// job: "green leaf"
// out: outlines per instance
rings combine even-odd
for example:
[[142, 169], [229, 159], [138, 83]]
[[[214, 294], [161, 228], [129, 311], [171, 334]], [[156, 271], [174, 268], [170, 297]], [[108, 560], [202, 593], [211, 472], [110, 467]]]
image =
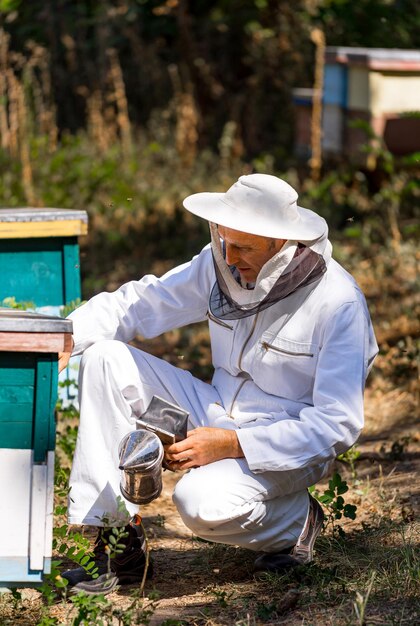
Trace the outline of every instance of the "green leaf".
[[80, 550], [73, 556], [74, 560], [78, 563], [80, 563], [80, 560], [85, 556], [85, 552], [84, 550]]
[[336, 500], [336, 503], [337, 507], [341, 509], [343, 507], [344, 503], [344, 498], [343, 500], [342, 496], [338, 496]]
[[354, 520], [356, 517], [357, 506], [356, 505], [346, 504], [344, 508], [344, 516], [350, 519]]
[[335, 472], [332, 477], [333, 478], [329, 481], [329, 485], [331, 489], [333, 489], [341, 487], [342, 485], [346, 485], [346, 482], [342, 480], [342, 479], [339, 473]]
[[349, 488], [346, 482], [344, 482], [338, 486], [337, 489], [337, 494], [342, 494], [347, 492]]
[[319, 501], [323, 504], [327, 505], [331, 503], [333, 501], [333, 497], [325, 494], [319, 497]]

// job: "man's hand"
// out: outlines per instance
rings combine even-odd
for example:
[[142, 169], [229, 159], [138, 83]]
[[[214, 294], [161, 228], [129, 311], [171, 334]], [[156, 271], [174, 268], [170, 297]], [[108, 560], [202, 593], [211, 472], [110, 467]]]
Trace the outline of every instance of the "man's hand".
[[169, 467], [175, 471], [198, 467], [204, 465], [226, 458], [240, 458], [244, 456], [235, 430], [229, 430], [220, 428], [200, 427], [187, 432], [187, 438], [179, 442], [165, 446], [165, 459]]
[[[69, 360], [71, 356], [72, 352], [60, 352], [58, 355], [58, 364], [59, 372], [60, 372], [67, 367]], [[74, 346], [74, 342], [72, 338], [72, 350]]]
[[70, 352], [60, 352], [58, 356], [58, 362], [59, 372], [60, 372], [67, 367], [71, 354]]

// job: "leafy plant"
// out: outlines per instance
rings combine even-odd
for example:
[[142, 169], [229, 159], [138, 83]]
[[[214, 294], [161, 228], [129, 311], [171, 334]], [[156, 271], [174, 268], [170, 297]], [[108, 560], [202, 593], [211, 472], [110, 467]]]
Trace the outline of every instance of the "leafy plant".
[[17, 310], [34, 310], [36, 306], [33, 301], [16, 301], [16, 297], [8, 297], [4, 298], [0, 304], [0, 306]]
[[335, 472], [329, 481], [327, 489], [321, 494], [313, 488], [310, 490], [312, 494], [327, 510], [327, 525], [332, 525], [333, 533], [337, 533], [342, 537], [345, 533], [341, 526], [337, 525], [335, 521], [346, 517], [353, 520], [356, 518], [357, 506], [349, 503], [345, 503], [343, 496], [349, 489], [346, 481], [341, 478], [340, 474]]
[[357, 445], [354, 445], [344, 453], [339, 455], [337, 458], [337, 460], [347, 464], [351, 467], [350, 468], [353, 480], [356, 480], [357, 476], [356, 467], [355, 467], [357, 459], [360, 457], [360, 452], [357, 448]]
[[228, 592], [225, 590], [214, 589], [210, 592], [215, 598], [218, 605], [223, 608], [227, 608], [229, 604], [229, 600], [233, 597], [233, 592]]
[[101, 538], [105, 546], [105, 552], [107, 556], [107, 570], [109, 574], [111, 571], [111, 559], [116, 557], [117, 555], [122, 554], [126, 546], [123, 541], [123, 540], [129, 536], [129, 534], [125, 529], [125, 527], [112, 527], [111, 529], [107, 530], [104, 528], [101, 534]]
[[60, 311], [60, 315], [64, 318], [65, 318], [84, 303], [80, 298], [78, 298], [74, 300], [67, 303], [61, 307]]
[[[59, 432], [59, 436], [57, 438], [57, 445], [65, 454], [70, 460], [73, 457], [76, 445], [78, 430], [78, 425], [71, 425], [67, 424], [64, 429], [60, 428]], [[77, 409], [72, 405], [71, 405], [65, 409], [60, 409], [61, 412], [66, 414], [77, 415]]]
[[37, 626], [61, 626], [59, 621], [58, 618], [50, 616], [44, 612], [37, 624]]
[[109, 607], [109, 601], [102, 595], [89, 595], [82, 592], [72, 597], [71, 601], [77, 609], [77, 614], [73, 619], [70, 626], [79, 626], [82, 624], [89, 624], [89, 626], [104, 626], [105, 623], [103, 617], [104, 610]]

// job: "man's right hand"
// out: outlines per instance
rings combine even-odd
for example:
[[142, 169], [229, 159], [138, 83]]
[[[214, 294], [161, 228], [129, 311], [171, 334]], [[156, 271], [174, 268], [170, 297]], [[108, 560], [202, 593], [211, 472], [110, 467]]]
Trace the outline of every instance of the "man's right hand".
[[241, 447], [235, 430], [211, 427], [199, 427], [189, 431], [186, 438], [178, 442], [165, 446], [165, 459], [169, 466], [174, 471], [194, 468], [227, 458], [243, 458], [244, 454]]

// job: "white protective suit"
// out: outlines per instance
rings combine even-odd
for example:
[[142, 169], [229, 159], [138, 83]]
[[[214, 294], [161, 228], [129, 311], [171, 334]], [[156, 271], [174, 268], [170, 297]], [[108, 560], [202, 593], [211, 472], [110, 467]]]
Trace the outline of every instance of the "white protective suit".
[[[307, 487], [326, 475], [332, 460], [355, 443], [363, 425], [363, 396], [365, 379], [378, 350], [365, 300], [353, 278], [334, 260], [329, 260], [326, 272], [318, 283], [304, 287], [256, 315], [232, 321], [217, 320], [208, 311], [209, 295], [216, 279], [210, 245], [191, 261], [175, 268], [160, 278], [149, 275], [138, 281], [131, 281], [112, 293], [101, 293], [70, 315], [74, 326], [75, 354], [83, 354], [79, 389], [81, 414], [78, 442], [71, 477], [69, 522], [100, 525], [104, 513], [117, 518], [116, 498], [119, 494], [118, 443], [124, 435], [135, 428], [135, 420], [146, 408], [153, 395], [158, 395], [190, 411], [190, 427], [209, 426], [236, 429], [245, 459], [227, 459], [188, 471], [177, 484], [174, 500], [185, 523], [197, 536], [273, 553], [295, 544], [304, 525], [308, 509]], [[205, 320], [209, 319], [214, 376], [210, 386], [188, 373], [126, 344], [138, 334], [150, 338], [172, 329]], [[129, 513], [138, 508], [127, 502]]]

